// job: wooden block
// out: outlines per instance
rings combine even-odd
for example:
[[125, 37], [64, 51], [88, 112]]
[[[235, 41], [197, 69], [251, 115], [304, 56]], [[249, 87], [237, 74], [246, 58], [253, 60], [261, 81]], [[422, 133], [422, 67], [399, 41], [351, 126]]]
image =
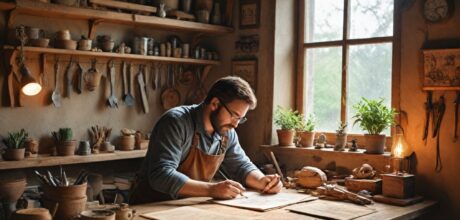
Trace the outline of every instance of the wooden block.
[[383, 195], [390, 197], [402, 199], [410, 198], [414, 196], [415, 194], [415, 176], [411, 174], [400, 174], [402, 175], [395, 174], [391, 173], [393, 174], [382, 174]]
[[347, 189], [348, 190], [354, 192], [358, 192], [362, 190], [366, 190], [373, 194], [381, 194], [382, 190], [382, 180], [380, 179], [360, 179], [346, 178], [345, 181], [345, 185]]
[[373, 196], [373, 198], [374, 201], [388, 204], [400, 206], [405, 206], [414, 204], [419, 202], [423, 200], [423, 197], [421, 196], [415, 196], [411, 198], [403, 199], [401, 199], [389, 197], [382, 195], [377, 195]]

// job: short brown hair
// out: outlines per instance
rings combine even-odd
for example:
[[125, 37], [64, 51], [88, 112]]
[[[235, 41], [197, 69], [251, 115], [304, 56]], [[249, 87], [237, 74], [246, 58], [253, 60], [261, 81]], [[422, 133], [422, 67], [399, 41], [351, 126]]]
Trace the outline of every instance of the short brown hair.
[[223, 102], [227, 103], [231, 102], [236, 99], [246, 101], [250, 106], [250, 110], [255, 109], [257, 104], [257, 100], [253, 91], [248, 82], [239, 77], [232, 76], [228, 76], [219, 79], [213, 84], [209, 91], [207, 96], [204, 101], [207, 104], [209, 104], [212, 98], [216, 97]]

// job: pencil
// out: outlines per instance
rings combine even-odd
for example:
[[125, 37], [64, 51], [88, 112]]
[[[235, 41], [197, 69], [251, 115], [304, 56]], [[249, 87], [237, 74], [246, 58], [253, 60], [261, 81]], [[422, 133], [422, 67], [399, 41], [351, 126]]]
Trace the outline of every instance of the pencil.
[[[226, 179], [226, 180], [230, 180], [229, 179], [220, 169], [218, 171], [220, 175]], [[240, 195], [245, 198], [249, 198], [246, 196], [245, 196], [240, 190]]]

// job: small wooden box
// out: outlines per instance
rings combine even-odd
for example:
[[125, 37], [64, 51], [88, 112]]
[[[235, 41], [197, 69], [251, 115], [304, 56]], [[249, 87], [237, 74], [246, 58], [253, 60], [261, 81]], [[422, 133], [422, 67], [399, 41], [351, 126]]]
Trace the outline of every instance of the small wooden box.
[[411, 174], [400, 174], [402, 175], [391, 173], [393, 174], [382, 174], [383, 186], [383, 195], [390, 197], [402, 199], [410, 198], [414, 196], [415, 194], [415, 176]]
[[354, 192], [358, 192], [362, 190], [366, 190], [373, 194], [373, 195], [377, 194], [381, 194], [382, 190], [382, 180], [380, 179], [360, 179], [346, 178], [345, 181], [345, 185], [347, 189], [348, 190]]

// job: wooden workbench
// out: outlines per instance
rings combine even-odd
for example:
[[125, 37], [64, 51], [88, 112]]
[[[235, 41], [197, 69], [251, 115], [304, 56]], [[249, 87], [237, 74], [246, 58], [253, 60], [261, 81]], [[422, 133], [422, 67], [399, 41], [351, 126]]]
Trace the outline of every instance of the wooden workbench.
[[[286, 219], [292, 220], [299, 219], [320, 219], [313, 217], [294, 213], [286, 210], [286, 207], [265, 212], [252, 211], [250, 210], [236, 208], [215, 204], [208, 201], [211, 198], [205, 197], [198, 197], [194, 198], [191, 198], [155, 203], [132, 206], [132, 208], [136, 209], [136, 217], [133, 219], [146, 219], [139, 216], [140, 214], [186, 206], [193, 206], [193, 207], [231, 215], [236, 215], [251, 218], [268, 220], [273, 219], [279, 220]], [[425, 201], [406, 207], [393, 206], [380, 203], [374, 203], [373, 205], [367, 206], [377, 210], [377, 212], [358, 218], [359, 220], [364, 219], [413, 219], [426, 213], [435, 207], [436, 201], [426, 200]], [[338, 203], [335, 201], [326, 201], [332, 203]]]

